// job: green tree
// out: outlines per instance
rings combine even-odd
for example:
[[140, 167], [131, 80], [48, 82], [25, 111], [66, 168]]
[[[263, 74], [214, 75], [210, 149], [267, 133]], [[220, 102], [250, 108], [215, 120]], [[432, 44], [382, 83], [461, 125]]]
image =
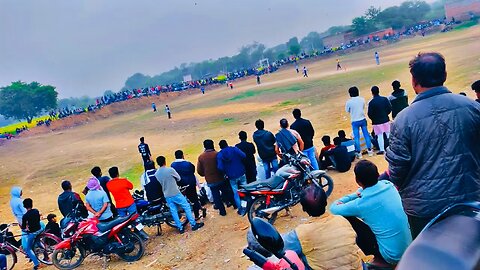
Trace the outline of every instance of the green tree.
[[125, 83], [125, 87], [128, 89], [142, 88], [147, 86], [147, 82], [152, 78], [149, 76], [147, 76], [141, 73], [135, 73], [127, 79]]
[[352, 28], [355, 34], [358, 36], [370, 33], [374, 31], [378, 30], [374, 23], [374, 21], [370, 20], [365, 16], [360, 16], [362, 17], [357, 17], [352, 20]]
[[18, 120], [26, 119], [30, 124], [34, 117], [41, 115], [45, 111], [57, 108], [57, 98], [58, 94], [54, 87], [49, 85], [42, 85], [37, 82], [32, 82], [28, 84], [24, 82], [18, 81], [13, 83], [9, 86], [3, 87], [0, 90], [0, 114], [8, 118], [12, 118]]
[[300, 42], [301, 47], [305, 50], [309, 50], [309, 51], [317, 49], [323, 49], [323, 42], [321, 37], [319, 33], [317, 32], [310, 32], [308, 35], [303, 38], [302, 39]]
[[289, 39], [289, 40], [286, 44], [287, 47], [290, 54], [291, 55], [297, 55], [300, 53], [301, 47], [298, 41], [298, 39], [297, 37], [293, 37]]

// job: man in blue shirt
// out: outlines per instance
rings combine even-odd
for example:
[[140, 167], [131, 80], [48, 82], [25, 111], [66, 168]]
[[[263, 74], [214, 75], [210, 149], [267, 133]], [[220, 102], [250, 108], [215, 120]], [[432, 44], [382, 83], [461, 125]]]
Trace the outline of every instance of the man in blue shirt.
[[354, 171], [357, 183], [360, 187], [357, 192], [346, 196], [334, 202], [330, 208], [332, 214], [344, 216], [350, 223], [357, 234], [356, 243], [366, 255], [373, 255], [374, 257], [370, 264], [377, 267], [391, 267], [399, 262], [404, 252], [412, 240], [408, 224], [407, 217], [404, 211], [399, 193], [391, 182], [384, 180], [378, 181], [379, 174], [376, 165], [367, 160], [362, 160], [356, 164]]
[[86, 207], [89, 212], [89, 218], [95, 217], [102, 221], [109, 221], [113, 219], [113, 214], [111, 210], [109, 205], [110, 201], [106, 193], [102, 188], [99, 181], [95, 177], [91, 177], [88, 182], [87, 186], [89, 190], [85, 198], [86, 202]]

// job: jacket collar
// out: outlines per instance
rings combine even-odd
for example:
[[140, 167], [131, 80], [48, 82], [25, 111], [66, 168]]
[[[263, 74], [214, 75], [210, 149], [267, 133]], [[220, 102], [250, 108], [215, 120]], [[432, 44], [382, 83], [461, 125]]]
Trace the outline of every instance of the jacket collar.
[[451, 93], [447, 88], [443, 86], [438, 86], [440, 87], [434, 87], [422, 93], [418, 94], [414, 101], [412, 103], [435, 96], [448, 93]]

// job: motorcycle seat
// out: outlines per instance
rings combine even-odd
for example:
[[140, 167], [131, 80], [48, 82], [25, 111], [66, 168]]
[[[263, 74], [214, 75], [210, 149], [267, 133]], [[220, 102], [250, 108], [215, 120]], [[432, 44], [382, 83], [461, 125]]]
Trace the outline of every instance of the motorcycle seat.
[[122, 223], [130, 219], [134, 214], [131, 214], [131, 215], [124, 217], [118, 217], [111, 221], [105, 222], [99, 222], [97, 225], [98, 230], [101, 232], [105, 232], [111, 229], [117, 225]]
[[403, 256], [397, 269], [412, 269], [433, 270], [454, 269], [458, 270], [477, 269], [480, 265], [480, 221], [475, 217], [460, 215], [453, 215], [433, 225], [421, 233], [412, 243]]
[[285, 181], [285, 179], [279, 176], [274, 176], [270, 178], [265, 180], [260, 181], [256, 181], [246, 185], [240, 186], [243, 188], [247, 191], [251, 191], [259, 189], [274, 189], [280, 185]]

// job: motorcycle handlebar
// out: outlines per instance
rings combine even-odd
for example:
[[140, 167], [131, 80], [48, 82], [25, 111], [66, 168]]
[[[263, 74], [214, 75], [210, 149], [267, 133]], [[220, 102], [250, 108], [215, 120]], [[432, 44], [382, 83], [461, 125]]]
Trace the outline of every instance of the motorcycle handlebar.
[[268, 260], [263, 256], [257, 252], [253, 250], [246, 248], [244, 250], [243, 248], [243, 253], [256, 265], [263, 268], [263, 267], [267, 262]]

